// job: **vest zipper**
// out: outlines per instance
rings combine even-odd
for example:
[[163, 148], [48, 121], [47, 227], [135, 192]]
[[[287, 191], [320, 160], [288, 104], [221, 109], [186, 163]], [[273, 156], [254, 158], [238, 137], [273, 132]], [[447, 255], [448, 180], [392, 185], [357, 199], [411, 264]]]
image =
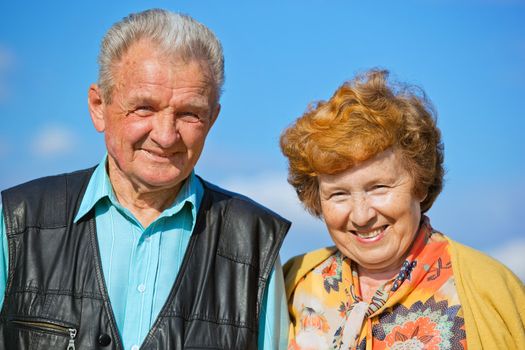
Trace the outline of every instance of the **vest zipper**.
[[77, 329], [58, 325], [52, 323], [32, 321], [12, 320], [11, 323], [27, 328], [37, 329], [45, 331], [50, 331], [55, 333], [59, 333], [66, 336], [69, 336], [69, 341], [68, 346], [66, 350], [75, 350], [75, 339], [77, 335]]
[[74, 343], [77, 334], [77, 330], [74, 328], [70, 328], [68, 329], [70, 338], [68, 345], [67, 350], [75, 350], [75, 341]]

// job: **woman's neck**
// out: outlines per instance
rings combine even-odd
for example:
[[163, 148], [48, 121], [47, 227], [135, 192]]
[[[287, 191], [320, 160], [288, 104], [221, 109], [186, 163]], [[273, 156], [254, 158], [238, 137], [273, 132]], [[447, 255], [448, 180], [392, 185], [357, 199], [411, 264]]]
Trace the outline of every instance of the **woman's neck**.
[[370, 302], [373, 296], [379, 288], [387, 282], [394, 278], [399, 272], [402, 265], [392, 267], [386, 270], [370, 270], [363, 267], [359, 266], [357, 268], [362, 299], [366, 302]]

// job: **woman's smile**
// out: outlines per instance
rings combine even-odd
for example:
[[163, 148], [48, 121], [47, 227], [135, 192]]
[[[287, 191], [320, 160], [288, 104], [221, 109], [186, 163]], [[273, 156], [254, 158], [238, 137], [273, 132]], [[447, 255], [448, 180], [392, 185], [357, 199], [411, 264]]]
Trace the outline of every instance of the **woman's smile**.
[[351, 233], [356, 236], [356, 238], [359, 242], [364, 243], [371, 243], [379, 241], [385, 234], [388, 226], [384, 224], [384, 226], [369, 230], [350, 230]]

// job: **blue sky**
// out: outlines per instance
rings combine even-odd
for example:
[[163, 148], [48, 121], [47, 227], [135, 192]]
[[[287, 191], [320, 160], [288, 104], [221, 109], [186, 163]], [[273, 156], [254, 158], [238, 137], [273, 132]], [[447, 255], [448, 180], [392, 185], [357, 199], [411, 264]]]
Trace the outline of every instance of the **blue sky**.
[[445, 189], [429, 213], [434, 227], [458, 240], [502, 259], [525, 280], [525, 230], [521, 221], [523, 199], [525, 195], [525, 111], [525, 1], [519, 0], [427, 0], [395, 2], [364, 1], [158, 1], [106, 2], [96, 0], [88, 2], [54, 1], [3, 1], [0, 8], [0, 189], [37, 177], [95, 165], [104, 155], [103, 138], [91, 126], [86, 103], [88, 86], [96, 80], [98, 47], [102, 37], [111, 24], [131, 12], [158, 6], [188, 14], [210, 27], [223, 43], [226, 61], [226, 81], [221, 114], [211, 133], [197, 170], [203, 177], [227, 188], [245, 193], [292, 220], [294, 224], [282, 250], [283, 259], [331, 243], [322, 223], [303, 212], [286, 180], [286, 163], [278, 148], [278, 139], [282, 130], [300, 116], [310, 102], [328, 98], [340, 84], [366, 69], [376, 67], [389, 68], [394, 78], [422, 86], [436, 107], [445, 145], [447, 175]]

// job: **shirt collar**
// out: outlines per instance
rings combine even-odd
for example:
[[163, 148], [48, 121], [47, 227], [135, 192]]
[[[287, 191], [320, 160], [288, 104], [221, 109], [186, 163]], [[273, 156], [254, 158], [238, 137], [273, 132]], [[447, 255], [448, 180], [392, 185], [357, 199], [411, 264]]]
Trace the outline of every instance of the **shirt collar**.
[[[91, 210], [96, 206], [98, 202], [105, 198], [109, 200], [111, 204], [131, 215], [128, 210], [122, 207], [116, 198], [108, 175], [106, 170], [107, 154], [106, 154], [93, 173], [87, 187], [78, 211], [74, 221], [76, 223]], [[204, 189], [202, 184], [193, 171], [185, 181], [172, 205], [165, 209], [161, 214], [157, 220], [163, 217], [173, 216], [183, 209], [188, 202], [190, 204], [193, 221], [195, 224], [198, 209], [203, 196]]]

